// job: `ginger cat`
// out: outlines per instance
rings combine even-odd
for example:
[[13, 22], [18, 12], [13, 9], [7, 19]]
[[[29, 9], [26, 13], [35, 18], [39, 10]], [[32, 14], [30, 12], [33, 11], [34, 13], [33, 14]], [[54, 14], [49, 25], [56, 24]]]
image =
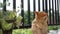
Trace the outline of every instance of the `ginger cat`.
[[44, 12], [35, 12], [35, 18], [32, 22], [32, 28], [31, 26], [32, 34], [48, 34], [48, 27], [47, 22], [48, 18], [48, 14]]

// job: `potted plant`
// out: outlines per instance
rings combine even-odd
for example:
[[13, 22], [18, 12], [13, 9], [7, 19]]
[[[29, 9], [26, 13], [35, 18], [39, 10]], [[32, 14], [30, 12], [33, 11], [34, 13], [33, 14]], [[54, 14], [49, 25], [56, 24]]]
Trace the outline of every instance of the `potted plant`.
[[[4, 12], [0, 12], [1, 13], [0, 16], [0, 21], [1, 27], [3, 30], [3, 32], [6, 32], [6, 33], [11, 31], [12, 31], [12, 29], [16, 26], [18, 26], [17, 29], [19, 26], [20, 21], [21, 23], [22, 17], [20, 16], [17, 17], [16, 12], [11, 12], [13, 11], [9, 12], [11, 11], [5, 11], [7, 12], [2, 13]], [[5, 34], [5, 33], [2, 33], [4, 34]]]

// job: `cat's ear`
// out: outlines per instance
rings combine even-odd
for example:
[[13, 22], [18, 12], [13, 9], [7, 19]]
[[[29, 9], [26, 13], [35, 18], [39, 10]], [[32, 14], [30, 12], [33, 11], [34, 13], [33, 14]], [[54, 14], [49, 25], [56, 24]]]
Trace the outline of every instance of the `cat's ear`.
[[36, 19], [38, 15], [38, 12], [34, 12], [35, 16]]
[[38, 12], [36, 11], [33, 13], [36, 15], [38, 15]]

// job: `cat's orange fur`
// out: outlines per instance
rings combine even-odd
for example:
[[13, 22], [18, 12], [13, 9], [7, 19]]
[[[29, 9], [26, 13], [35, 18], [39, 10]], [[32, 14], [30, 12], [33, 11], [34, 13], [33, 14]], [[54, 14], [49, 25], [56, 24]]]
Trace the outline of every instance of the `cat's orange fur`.
[[32, 22], [32, 25], [31, 30], [32, 28], [32, 34], [47, 34], [48, 32], [48, 27], [47, 22], [48, 18], [48, 14], [44, 12], [35, 12], [35, 18]]

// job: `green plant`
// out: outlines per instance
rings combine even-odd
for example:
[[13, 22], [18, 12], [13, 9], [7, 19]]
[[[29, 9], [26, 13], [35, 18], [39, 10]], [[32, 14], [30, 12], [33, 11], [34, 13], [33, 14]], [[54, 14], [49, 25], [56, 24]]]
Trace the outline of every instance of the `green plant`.
[[58, 28], [59, 27], [55, 26], [54, 25], [53, 30], [58, 30]]
[[59, 27], [60, 27], [60, 26], [52, 26], [48, 26], [48, 30], [56, 30], [60, 29]]
[[[16, 12], [13, 12], [13, 11], [7, 11], [3, 13], [3, 12], [0, 12], [1, 14], [0, 14], [0, 24], [1, 24], [3, 30], [9, 30], [13, 28], [13, 26], [17, 26], [17, 29], [20, 26], [19, 24], [20, 24], [21, 21], [22, 20], [22, 17], [20, 16], [17, 17]], [[11, 20], [12, 22], [10, 22]], [[14, 25], [14, 23], [16, 24]], [[12, 20], [14, 20], [12, 21]], [[14, 22], [13, 22], [14, 21]], [[18, 25], [18, 26], [17, 25]]]
[[0, 12], [0, 20], [3, 16], [2, 17], [3, 13], [4, 12]]
[[1, 21], [1, 23], [3, 30], [10, 30], [12, 28], [13, 24], [14, 23], [10, 23], [6, 22], [3, 18]]
[[[24, 25], [27, 25], [28, 23], [28, 11], [25, 11], [24, 14]], [[32, 22], [32, 21], [34, 18], [33, 19], [34, 16], [33, 12], [31, 10], [30, 13], [30, 23], [29, 24], [33, 23]]]
[[23, 19], [21, 18], [23, 17], [20, 16], [16, 17], [16, 19], [15, 23], [17, 28], [19, 28], [21, 20]]
[[11, 20], [15, 19], [16, 15], [16, 12], [11, 11], [8, 11], [4, 12], [5, 16], [4, 14], [4, 19], [8, 20], [12, 19]]
[[31, 29], [15, 29], [17, 30], [13, 30], [12, 34], [32, 34], [32, 33]]

